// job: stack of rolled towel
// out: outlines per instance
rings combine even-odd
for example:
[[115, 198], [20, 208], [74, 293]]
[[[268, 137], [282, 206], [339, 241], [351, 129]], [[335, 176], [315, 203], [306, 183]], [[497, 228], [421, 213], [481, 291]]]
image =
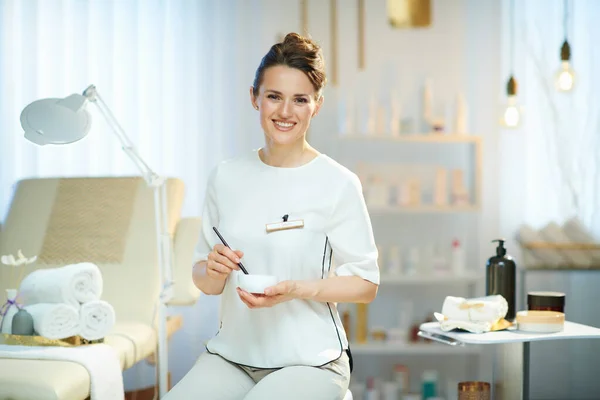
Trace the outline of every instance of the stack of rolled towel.
[[95, 264], [88, 262], [68, 265], [63, 267], [37, 270], [26, 276], [20, 284], [18, 300], [33, 317], [35, 334], [51, 339], [61, 339], [77, 335], [88, 340], [97, 340], [105, 337], [113, 328], [115, 321], [115, 310], [107, 301], [100, 300], [103, 289], [103, 282], [101, 272]]

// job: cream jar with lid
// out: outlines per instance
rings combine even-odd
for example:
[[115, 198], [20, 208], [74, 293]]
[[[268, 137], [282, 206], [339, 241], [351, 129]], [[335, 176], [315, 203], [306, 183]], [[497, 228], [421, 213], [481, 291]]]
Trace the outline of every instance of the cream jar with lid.
[[564, 327], [565, 317], [564, 313], [552, 311], [546, 311], [529, 310], [525, 311], [519, 311], [516, 316], [517, 327], [518, 330], [526, 332], [545, 333], [553, 333], [562, 331]]

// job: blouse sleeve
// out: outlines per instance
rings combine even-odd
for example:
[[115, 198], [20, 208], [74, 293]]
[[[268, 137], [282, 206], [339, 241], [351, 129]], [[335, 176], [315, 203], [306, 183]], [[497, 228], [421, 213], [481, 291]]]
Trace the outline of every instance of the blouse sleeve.
[[344, 187], [333, 211], [328, 226], [327, 234], [333, 251], [333, 256], [336, 264], [335, 275], [340, 276], [357, 276], [379, 285], [378, 251], [375, 242], [371, 222], [362, 192], [362, 186], [359, 179], [355, 175]]
[[208, 255], [215, 244], [211, 242], [214, 235], [212, 230], [213, 226], [218, 226], [219, 222], [219, 218], [216, 188], [217, 168], [216, 166], [209, 176], [201, 220], [201, 233], [194, 252], [193, 266], [198, 262], [207, 260]]

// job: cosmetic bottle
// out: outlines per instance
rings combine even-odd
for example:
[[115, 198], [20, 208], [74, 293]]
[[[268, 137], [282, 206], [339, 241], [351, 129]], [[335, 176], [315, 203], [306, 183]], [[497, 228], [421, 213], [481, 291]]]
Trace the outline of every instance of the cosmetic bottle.
[[502, 295], [508, 303], [508, 311], [504, 319], [510, 322], [514, 321], [516, 314], [516, 264], [512, 257], [508, 255], [504, 246], [505, 239], [498, 239], [491, 241], [499, 243], [496, 249], [496, 256], [489, 258], [486, 267], [486, 295]]

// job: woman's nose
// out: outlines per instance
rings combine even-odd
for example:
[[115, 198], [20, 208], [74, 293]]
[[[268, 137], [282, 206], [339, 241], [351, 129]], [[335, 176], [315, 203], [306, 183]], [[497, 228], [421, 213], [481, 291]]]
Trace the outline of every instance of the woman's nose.
[[291, 117], [292, 113], [291, 110], [292, 104], [288, 101], [287, 101], [282, 102], [282, 103], [279, 111], [282, 118], [286, 118]]

